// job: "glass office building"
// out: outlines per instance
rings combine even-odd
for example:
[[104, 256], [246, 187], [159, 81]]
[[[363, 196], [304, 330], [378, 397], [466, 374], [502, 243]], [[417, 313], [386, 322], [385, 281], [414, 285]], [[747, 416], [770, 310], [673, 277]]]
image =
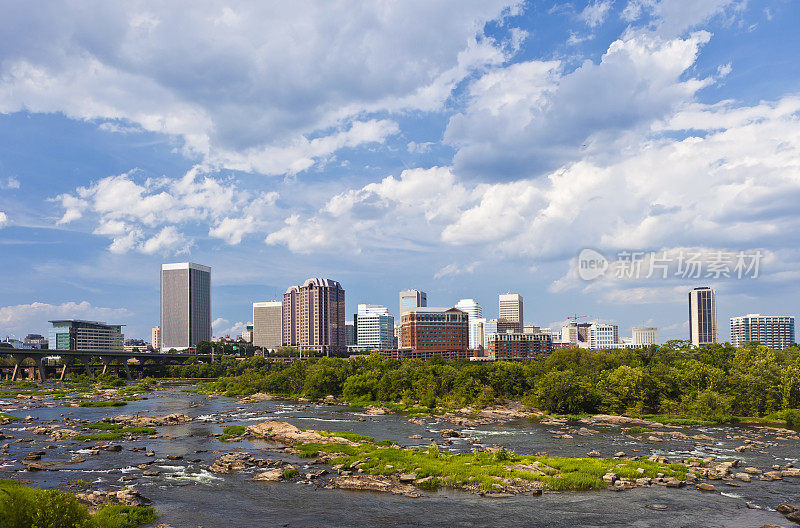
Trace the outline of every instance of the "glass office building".
[[94, 352], [122, 352], [124, 348], [124, 336], [121, 329], [123, 325], [109, 325], [104, 322], [77, 320], [55, 320], [49, 321], [52, 325], [49, 335], [49, 348], [53, 350], [87, 351]]
[[211, 341], [211, 318], [210, 267], [192, 263], [162, 264], [161, 275], [161, 351], [167, 351], [171, 349], [182, 350], [195, 347], [199, 341]]

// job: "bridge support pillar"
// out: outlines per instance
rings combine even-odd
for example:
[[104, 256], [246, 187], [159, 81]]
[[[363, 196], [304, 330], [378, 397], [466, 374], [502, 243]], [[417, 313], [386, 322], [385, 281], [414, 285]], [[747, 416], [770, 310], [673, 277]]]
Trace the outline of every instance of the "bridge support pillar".
[[124, 370], [126, 375], [126, 379], [129, 381], [132, 380], [132, 376], [127, 359], [123, 359]]
[[39, 374], [39, 382], [46, 382], [46, 370], [45, 357], [40, 356], [35, 359]]
[[107, 371], [109, 366], [113, 360], [113, 358], [111, 357], [105, 356], [101, 356], [101, 358], [103, 365], [102, 375], [105, 375]]
[[11, 381], [16, 381], [17, 377], [19, 373], [23, 362], [26, 356], [19, 354], [13, 354], [12, 357], [14, 361], [14, 367], [11, 378]]
[[84, 364], [86, 374], [91, 377], [92, 373], [90, 368], [89, 359], [90, 359], [88, 356], [84, 356], [82, 360]]
[[59, 377], [59, 381], [63, 381], [65, 378], [68, 368], [68, 367], [72, 362], [71, 360], [66, 357], [62, 357], [63, 365], [63, 367], [61, 373]]

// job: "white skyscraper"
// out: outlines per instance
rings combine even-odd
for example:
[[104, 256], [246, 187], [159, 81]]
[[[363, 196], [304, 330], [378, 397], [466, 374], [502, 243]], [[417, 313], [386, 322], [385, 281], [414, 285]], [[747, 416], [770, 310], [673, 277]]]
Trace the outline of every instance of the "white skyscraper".
[[388, 313], [387, 307], [381, 305], [359, 304], [357, 315], [355, 319], [356, 343], [359, 348], [386, 349], [393, 348], [394, 344], [394, 317]]
[[[399, 291], [399, 312], [398, 317], [401, 318], [404, 313], [421, 307], [427, 307], [427, 295], [425, 292], [413, 289]], [[398, 340], [398, 346], [403, 347], [402, 334]]]
[[461, 299], [454, 307], [465, 312], [468, 314], [469, 336], [469, 348], [474, 349], [483, 344], [483, 340], [481, 336], [482, 325], [485, 321], [482, 317], [482, 308], [480, 304], [473, 299]]
[[514, 332], [522, 333], [523, 331], [524, 320], [523, 307], [523, 298], [520, 294], [512, 293], [508, 293], [499, 295], [499, 318], [515, 323], [518, 327]]

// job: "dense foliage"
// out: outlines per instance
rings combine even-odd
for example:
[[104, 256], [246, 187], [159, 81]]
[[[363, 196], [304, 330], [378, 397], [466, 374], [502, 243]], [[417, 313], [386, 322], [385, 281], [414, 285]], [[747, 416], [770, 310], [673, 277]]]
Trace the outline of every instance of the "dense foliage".
[[559, 350], [541, 361], [474, 363], [445, 361], [437, 357], [427, 362], [384, 360], [377, 356], [345, 360], [332, 358], [287, 362], [256, 357], [240, 360], [229, 358], [211, 365], [192, 363], [172, 368], [171, 375], [189, 377], [221, 376], [210, 388], [231, 395], [247, 395], [259, 392], [298, 397], [323, 398], [329, 395], [356, 403], [377, 402], [399, 402], [431, 408], [469, 405], [484, 406], [498, 399], [520, 400], [552, 413], [570, 414], [603, 412], [639, 416], [653, 413], [723, 422], [733, 416], [784, 417], [796, 422], [798, 413], [788, 410], [800, 407], [800, 351], [795, 346], [780, 352], [755, 344], [738, 349], [726, 344], [693, 349], [681, 340], [645, 349], [592, 351], [578, 348]]
[[0, 528], [18, 528], [25, 527], [48, 528], [132, 528], [155, 521], [158, 515], [152, 507], [137, 507], [118, 505], [108, 505], [93, 514], [71, 493], [58, 490], [43, 490], [30, 487], [8, 480], [0, 480]]

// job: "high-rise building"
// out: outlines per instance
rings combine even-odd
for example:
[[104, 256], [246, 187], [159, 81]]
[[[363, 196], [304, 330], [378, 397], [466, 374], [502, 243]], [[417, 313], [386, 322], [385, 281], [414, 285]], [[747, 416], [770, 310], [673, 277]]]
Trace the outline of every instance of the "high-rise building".
[[489, 320], [484, 320], [482, 332], [482, 340], [484, 351], [488, 350], [489, 343], [488, 341], [489, 335], [500, 332], [498, 325], [498, 319], [491, 319]]
[[408, 311], [421, 307], [427, 307], [427, 295], [425, 292], [413, 289], [405, 290], [399, 292], [399, 305], [400, 315]]
[[750, 314], [743, 316], [730, 318], [731, 338], [731, 344], [739, 348], [750, 342], [755, 341], [772, 349], [782, 350], [795, 343], [794, 316], [763, 316], [759, 314]]
[[481, 337], [481, 330], [482, 320], [482, 308], [480, 304], [473, 299], [461, 299], [454, 307], [468, 314], [469, 336], [469, 348], [475, 349], [482, 345], [483, 341]]
[[355, 321], [345, 321], [346, 333], [346, 345], [349, 347], [355, 345], [356, 343]]
[[[425, 292], [413, 289], [399, 291], [399, 317], [402, 317], [405, 312], [422, 307], [427, 307], [427, 295]], [[402, 339], [402, 333], [400, 334], [399, 346], [404, 346]]]
[[252, 341], [253, 345], [259, 347], [269, 350], [277, 350], [283, 345], [282, 334], [282, 301], [269, 301], [267, 302], [257, 302], [252, 304], [252, 316], [253, 320]]
[[161, 326], [154, 326], [151, 331], [151, 345], [153, 350], [157, 351], [161, 350]]
[[632, 335], [631, 344], [645, 346], [658, 344], [658, 332], [657, 328], [649, 327], [634, 327], [632, 330]]
[[286, 344], [305, 350], [312, 350], [330, 355], [330, 352], [346, 350], [345, 303], [345, 292], [336, 280], [313, 278], [308, 280], [301, 286], [290, 286], [284, 295], [282, 310], [282, 329], [283, 339]]
[[201, 341], [210, 341], [212, 336], [211, 327], [211, 268], [192, 262], [163, 264], [161, 270], [161, 350], [173, 349], [184, 350], [195, 346]]
[[689, 339], [692, 345], [696, 347], [717, 342], [716, 291], [708, 287], [698, 287], [689, 292]]
[[124, 336], [121, 331], [122, 325], [109, 325], [104, 322], [77, 320], [54, 320], [49, 321], [52, 325], [49, 336], [49, 348], [55, 350], [87, 351], [94, 352], [101, 352], [105, 351], [118, 352], [124, 352]]
[[523, 303], [523, 297], [519, 294], [513, 293], [499, 294], [499, 319], [504, 319], [516, 324], [514, 332], [522, 333], [524, 324]]
[[619, 343], [619, 334], [617, 325], [598, 323], [593, 323], [588, 326], [587, 339], [589, 349], [598, 350], [612, 348]]
[[356, 344], [359, 349], [366, 351], [370, 349], [388, 349], [394, 347], [394, 318], [388, 311], [387, 307], [381, 305], [359, 304], [357, 313], [354, 319], [354, 325], [356, 333]]

